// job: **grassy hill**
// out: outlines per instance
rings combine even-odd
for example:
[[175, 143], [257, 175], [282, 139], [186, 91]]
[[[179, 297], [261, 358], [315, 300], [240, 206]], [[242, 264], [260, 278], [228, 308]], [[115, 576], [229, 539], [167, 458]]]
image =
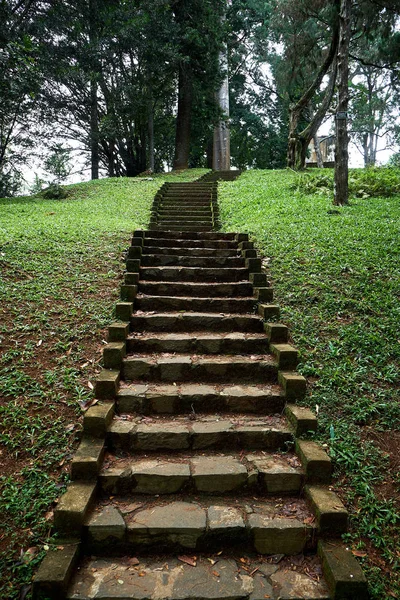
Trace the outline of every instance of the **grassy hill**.
[[[368, 569], [373, 599], [400, 598], [398, 531], [400, 519], [399, 491], [400, 403], [397, 389], [399, 350], [399, 196], [388, 198], [363, 197], [352, 201], [350, 207], [333, 209], [325, 188], [314, 196], [295, 188], [296, 175], [285, 171], [249, 171], [234, 183], [220, 184], [220, 208], [225, 230], [249, 231], [263, 256], [282, 310], [282, 321], [291, 327], [293, 341], [301, 352], [300, 371], [310, 380], [306, 403], [319, 412], [319, 439], [328, 447], [336, 466], [335, 487], [352, 514], [352, 529], [347, 541]], [[8, 513], [0, 539], [1, 562], [3, 569], [0, 597], [17, 599], [22, 585], [29, 585], [32, 571], [46, 551], [54, 500], [61, 494], [68, 477], [68, 464], [78, 440], [84, 404], [92, 397], [91, 381], [99, 370], [106, 325], [111, 321], [124, 266], [124, 254], [134, 229], [146, 227], [153, 196], [164, 181], [192, 180], [205, 171], [193, 170], [178, 176], [171, 175], [149, 179], [108, 179], [70, 186], [71, 197], [60, 201], [26, 198], [0, 200], [0, 381], [1, 397], [0, 511]]]

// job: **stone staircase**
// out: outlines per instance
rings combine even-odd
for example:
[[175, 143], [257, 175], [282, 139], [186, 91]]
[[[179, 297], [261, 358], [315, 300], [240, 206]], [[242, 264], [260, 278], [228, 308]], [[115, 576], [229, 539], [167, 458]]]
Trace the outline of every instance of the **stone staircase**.
[[135, 231], [128, 254], [127, 270], [116, 312], [118, 321], [109, 327], [109, 342], [103, 353], [104, 368], [95, 385], [96, 403], [85, 413], [83, 439], [72, 462], [71, 483], [55, 509], [54, 526], [59, 537], [54, 550], [45, 558], [34, 580], [34, 598], [125, 600], [257, 599], [367, 599], [365, 578], [353, 556], [340, 542], [340, 535], [346, 531], [348, 515], [339, 498], [330, 490], [331, 462], [324, 449], [305, 437], [318, 426], [312, 412], [295, 404], [305, 394], [306, 381], [296, 372], [297, 350], [288, 344], [288, 329], [278, 322], [279, 308], [272, 303], [273, 293], [248, 234], [219, 233], [216, 183], [198, 182], [187, 184], [165, 184], [156, 196], [149, 231]]

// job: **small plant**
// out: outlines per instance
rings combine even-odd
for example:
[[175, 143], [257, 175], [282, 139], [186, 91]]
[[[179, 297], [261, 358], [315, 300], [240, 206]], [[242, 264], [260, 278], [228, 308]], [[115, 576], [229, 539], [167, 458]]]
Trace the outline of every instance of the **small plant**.
[[30, 193], [35, 196], [41, 193], [45, 184], [45, 181], [39, 177], [37, 173], [35, 173], [35, 177], [33, 182], [30, 188]]

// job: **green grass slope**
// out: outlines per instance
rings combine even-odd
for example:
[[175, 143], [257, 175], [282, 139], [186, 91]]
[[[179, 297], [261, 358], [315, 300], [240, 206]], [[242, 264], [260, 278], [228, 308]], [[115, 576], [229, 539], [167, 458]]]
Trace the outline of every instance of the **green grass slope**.
[[400, 303], [400, 242], [399, 237], [400, 197], [354, 199], [348, 207], [336, 209], [325, 195], [308, 195], [293, 189], [298, 179], [294, 173], [283, 171], [249, 171], [233, 184], [219, 184], [219, 197], [224, 230], [249, 231], [263, 256], [271, 276], [277, 301], [281, 306], [281, 321], [290, 326], [293, 341], [301, 353], [299, 371], [309, 379], [309, 390], [306, 403], [319, 413], [319, 440], [327, 445], [336, 467], [335, 486], [351, 512], [351, 532], [347, 540], [368, 571], [372, 599], [400, 598], [400, 564], [399, 541], [400, 507], [400, 396], [398, 386]]
[[20, 593], [28, 592], [33, 570], [46, 551], [52, 515], [52, 504], [61, 493], [68, 478], [68, 464], [78, 440], [84, 404], [92, 398], [91, 381], [98, 372], [106, 326], [112, 319], [113, 308], [117, 300], [124, 264], [123, 252], [128, 248], [132, 230], [147, 227], [154, 194], [165, 181], [188, 181], [198, 177], [207, 170], [192, 170], [182, 174], [130, 179], [105, 179], [67, 187], [72, 194], [65, 200], [47, 200], [27, 197], [0, 200], [0, 441], [2, 449], [0, 455], [0, 597], [9, 600], [20, 598]]

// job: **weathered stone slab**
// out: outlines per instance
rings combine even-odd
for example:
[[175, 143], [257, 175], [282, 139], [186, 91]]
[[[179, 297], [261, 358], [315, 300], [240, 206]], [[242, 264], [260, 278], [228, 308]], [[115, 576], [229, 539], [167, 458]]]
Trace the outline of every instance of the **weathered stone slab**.
[[246, 484], [247, 480], [247, 469], [239, 460], [229, 456], [223, 456], [221, 457], [201, 457], [195, 458], [190, 461], [191, 465], [192, 475], [196, 489], [199, 491], [213, 493], [217, 492], [221, 493], [239, 488]]
[[337, 600], [348, 600], [349, 598], [360, 600], [368, 600], [369, 596], [367, 584], [365, 576], [360, 566], [354, 556], [352, 555], [351, 550], [339, 542], [329, 542], [319, 541], [318, 548], [318, 553], [321, 558], [323, 565], [323, 572], [332, 596]]
[[306, 473], [307, 481], [314, 482], [329, 483], [331, 478], [332, 468], [331, 459], [320, 445], [314, 442], [306, 440], [296, 440], [296, 451], [302, 463], [304, 469]]
[[262, 554], [296, 554], [301, 552], [305, 545], [307, 537], [306, 528], [301, 522], [295, 519], [281, 518], [271, 519], [270, 517], [259, 514], [250, 514], [248, 517], [248, 523], [253, 535], [255, 549]]
[[118, 541], [122, 541], [125, 535], [126, 528], [124, 520], [117, 508], [111, 505], [103, 507], [100, 511], [94, 511], [87, 520], [85, 526], [88, 532], [90, 541], [96, 543], [113, 540]]
[[68, 540], [63, 544], [60, 539], [58, 548], [47, 553], [44, 559], [41, 563], [33, 581], [33, 587], [32, 592], [34, 600], [45, 598], [53, 600], [57, 600], [62, 597], [64, 597], [69, 581], [78, 558], [79, 548], [79, 542], [76, 540]]
[[90, 483], [74, 482], [69, 485], [67, 490], [60, 499], [54, 513], [54, 527], [60, 532], [64, 532], [69, 535], [74, 534], [79, 532], [81, 528], [88, 509], [95, 494], [96, 486], [95, 482]]
[[174, 600], [241, 600], [247, 597], [253, 587], [252, 578], [246, 575], [237, 577], [237, 566], [234, 560], [221, 560], [211, 569], [205, 565], [199, 565], [193, 569], [184, 569], [180, 576], [176, 578], [171, 597]]
[[190, 475], [189, 464], [176, 462], [157, 460], [153, 460], [139, 461], [132, 466], [132, 474], [135, 493], [154, 494], [166, 494], [175, 493], [179, 491], [185, 483], [189, 481]]
[[265, 488], [266, 492], [271, 494], [290, 493], [297, 493], [301, 489], [303, 481], [304, 475], [303, 471], [299, 468], [295, 468], [289, 465], [287, 461], [273, 456], [265, 456], [260, 458], [249, 456], [246, 458], [253, 463], [259, 474], [259, 483]]
[[147, 545], [157, 543], [163, 545], [167, 543], [173, 543], [188, 548], [195, 548], [198, 540], [205, 532], [206, 526], [206, 511], [196, 503], [180, 502], [173, 502], [163, 506], [157, 506], [137, 512], [134, 516], [128, 523], [128, 538], [131, 543]]
[[328, 532], [333, 535], [338, 536], [346, 532], [348, 525], [348, 512], [338, 496], [327, 488], [322, 486], [306, 486], [305, 491], [306, 496], [310, 503], [316, 515], [319, 532]]
[[208, 525], [211, 532], [231, 530], [240, 530], [245, 528], [245, 524], [241, 512], [237, 508], [228, 506], [213, 506], [208, 507]]
[[227, 420], [223, 420], [216, 422], [194, 422], [192, 426], [192, 445], [193, 449], [204, 449], [215, 445], [222, 444], [229, 434], [233, 429], [231, 422]]
[[79, 479], [84, 480], [90, 480], [96, 478], [104, 456], [104, 441], [101, 439], [84, 437], [81, 442], [72, 460], [71, 467], [71, 479], [75, 480]]
[[278, 591], [280, 600], [330, 600], [331, 598], [329, 591], [326, 585], [323, 581], [315, 581], [306, 575], [298, 572], [285, 569], [284, 571], [280, 570], [271, 576], [271, 580], [275, 591]]
[[136, 443], [136, 447], [141, 450], [155, 450], [159, 449], [180, 450], [189, 448], [189, 431], [188, 426], [168, 423], [155, 423], [153, 424], [140, 424], [137, 426]]
[[100, 438], [104, 438], [108, 427], [112, 420], [114, 413], [114, 408], [115, 404], [114, 401], [100, 401], [89, 407], [87, 411], [85, 412], [83, 422], [83, 428], [86, 435], [91, 435]]
[[313, 412], [306, 407], [302, 407], [294, 404], [287, 404], [285, 408], [285, 415], [292, 426], [293, 427], [295, 436], [299, 437], [311, 431], [315, 432], [317, 429], [317, 419]]
[[114, 419], [108, 429], [107, 437], [110, 441], [112, 447], [119, 448], [129, 449], [132, 447], [134, 440], [134, 436], [136, 432], [137, 425], [128, 420], [124, 420], [115, 418]]

